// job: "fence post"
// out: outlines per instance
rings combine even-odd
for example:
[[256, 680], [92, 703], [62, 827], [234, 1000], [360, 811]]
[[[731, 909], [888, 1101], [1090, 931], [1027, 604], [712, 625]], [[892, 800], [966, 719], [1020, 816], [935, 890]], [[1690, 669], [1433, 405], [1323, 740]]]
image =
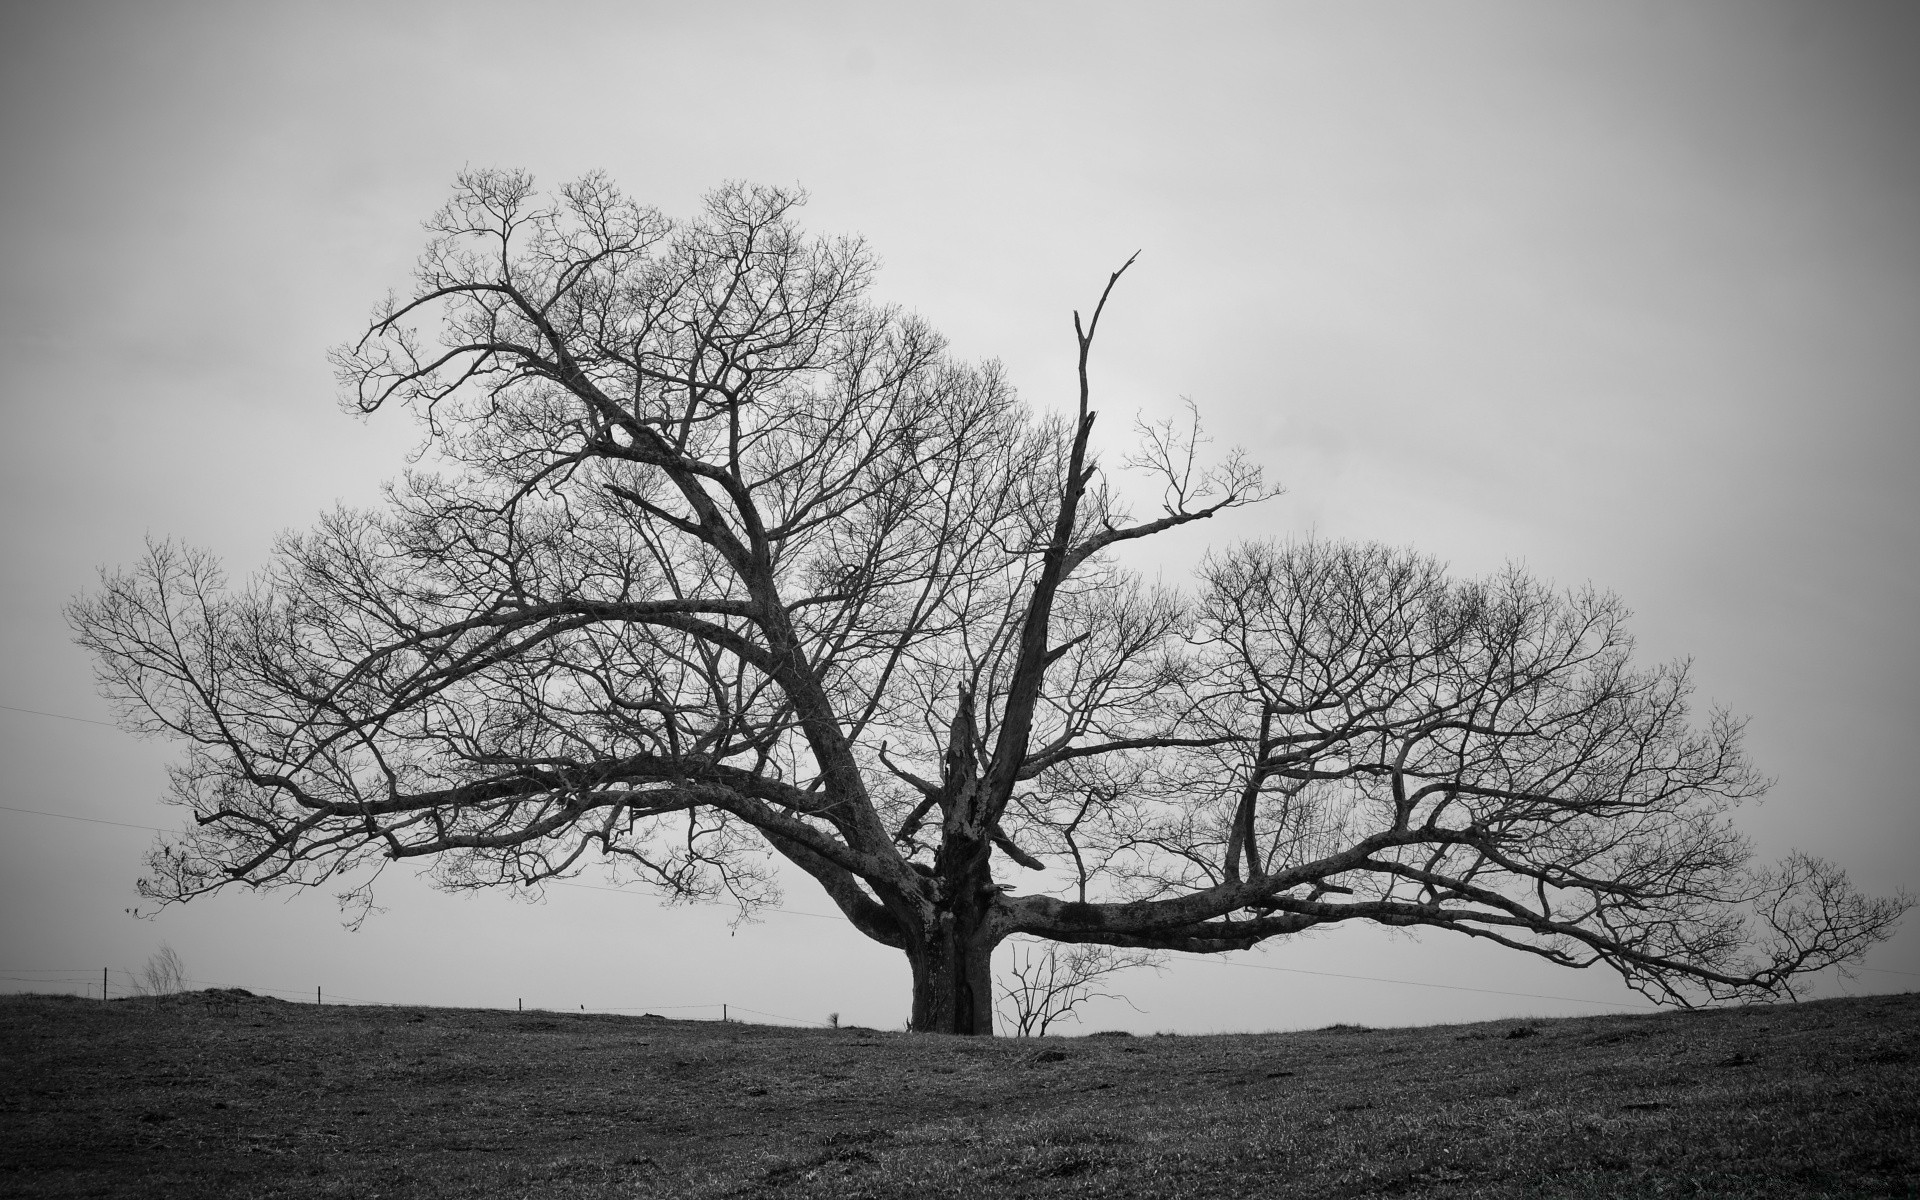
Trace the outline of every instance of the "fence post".
[[723, 1002], [723, 1023], [728, 1023], [728, 1010], [727, 1005]]
[[321, 988], [316, 985], [316, 1005], [318, 1006], [322, 1004], [321, 993]]
[[108, 968], [103, 967], [102, 977], [103, 981], [103, 1003], [108, 999]]

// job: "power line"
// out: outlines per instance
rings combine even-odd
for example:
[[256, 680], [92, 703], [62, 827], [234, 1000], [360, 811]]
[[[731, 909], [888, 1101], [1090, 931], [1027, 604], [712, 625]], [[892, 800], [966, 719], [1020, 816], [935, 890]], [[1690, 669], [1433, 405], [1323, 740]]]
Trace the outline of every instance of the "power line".
[[826, 1023], [811, 1021], [769, 1013], [737, 1005], [731, 1006], [740, 1011], [806, 1026], [820, 1026], [825, 1027]]
[[[1218, 965], [1336, 978], [1526, 998], [1546, 999], [1657, 1012], [1657, 1006], [1595, 1000], [1544, 994], [1525, 993], [1465, 986], [1328, 972], [1211, 959]], [[143, 829], [161, 833], [178, 832], [159, 828], [0, 805], [1, 810], [128, 828]], [[643, 899], [648, 898], [628, 889], [546, 879], [540, 885], [597, 891]], [[817, 919], [842, 920], [839, 916], [773, 906], [760, 910]], [[1913, 972], [1860, 966], [1852, 970], [1920, 977], [1920, 972]], [[730, 907], [719, 901], [692, 901], [698, 905], [712, 907]]]
[[[1354, 980], [1525, 998], [1544, 999], [1657, 1012], [1658, 1006], [1605, 1001], [1559, 996], [1338, 973], [1211, 959], [1219, 965]], [[155, 827], [0, 805], [2, 810], [110, 826], [140, 829], [163, 833], [176, 831]], [[0, 704], [0, 709], [119, 729], [114, 723], [42, 710]], [[630, 896], [637, 895], [626, 889], [550, 880], [545, 885], [606, 892]], [[762, 911], [819, 919], [842, 920], [840, 916], [769, 906]], [[1920, 973], [1862, 966], [1850, 969], [1920, 978]], [[718, 901], [693, 901], [703, 906], [728, 907]], [[743, 1008], [742, 1010], [783, 1020], [796, 1020]]]
[[[606, 887], [554, 880], [542, 881], [542, 886], [564, 887], [599, 891], [639, 898], [644, 898], [641, 894], [624, 888]], [[765, 906], [761, 911], [777, 912], [781, 914], [839, 921], [845, 919], [839, 916], [795, 910], [777, 906]], [[714, 907], [731, 907], [725, 903], [717, 901], [690, 901], [696, 905]]]
[[[176, 833], [181, 831], [156, 827], [4, 805], [0, 805], [0, 810], [110, 826], [139, 829], [163, 833]], [[637, 893], [624, 888], [606, 887], [554, 880], [544, 880], [540, 885], [591, 890], [641, 898]], [[817, 919], [838, 920], [844, 919], [830, 914], [815, 913], [775, 906], [769, 906], [762, 910]], [[694, 901], [695, 904], [713, 907], [729, 907], [723, 903], [715, 901]]]
[[0, 710], [5, 710], [97, 725], [110, 728], [119, 729], [118, 725], [114, 723], [76, 716], [10, 705], [0, 704]]
[[1523, 993], [1465, 986], [1338, 973], [1214, 959], [1216, 965], [1308, 975], [1451, 990], [1525, 998], [1545, 999], [1657, 1012], [1658, 1006], [1529, 993]]
[[147, 830], [164, 833], [179, 831], [149, 826], [78, 816], [70, 814], [56, 813], [29, 809], [6, 805], [0, 805], [0, 810], [71, 820], [95, 824]]

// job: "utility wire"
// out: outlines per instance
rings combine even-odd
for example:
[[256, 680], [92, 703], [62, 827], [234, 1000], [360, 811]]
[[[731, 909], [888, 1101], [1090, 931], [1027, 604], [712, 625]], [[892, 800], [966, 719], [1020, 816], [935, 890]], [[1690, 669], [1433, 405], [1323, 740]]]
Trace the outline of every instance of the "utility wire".
[[[1522, 993], [1444, 984], [1315, 971], [1218, 959], [1214, 961], [1219, 965], [1380, 982], [1530, 998], [1549, 999], [1592, 1004], [1606, 1004], [1649, 1011], [1659, 1011], [1660, 1006], [1654, 1005], [1630, 1004], [1542, 994]], [[1891, 969], [1856, 966], [1845, 968], [1851, 971], [1861, 971], [1919, 977], [1920, 973]]]
[[29, 708], [0, 704], [0, 710], [5, 710], [103, 726], [110, 728], [119, 729], [118, 725], [112, 722], [101, 721], [93, 719]]
[[[1335, 978], [1527, 998], [1546, 999], [1650, 1011], [1658, 1011], [1655, 1006], [1502, 990], [1282, 967], [1270, 965], [1238, 962], [1222, 959], [1206, 959], [1218, 965]], [[159, 828], [0, 805], [1, 810], [121, 827], [150, 830], [156, 832], [176, 832]], [[596, 891], [645, 899], [640, 894], [627, 889], [549, 880], [541, 885]], [[762, 910], [816, 919], [841, 920], [832, 915], [774, 906]], [[1920, 972], [1856, 966], [1852, 970], [1920, 978]], [[710, 907], [729, 907], [718, 901], [693, 901], [698, 905]]]
[[[0, 805], [0, 810], [102, 825], [146, 830], [163, 833], [176, 833], [182, 831], [149, 826], [18, 807], [9, 805]], [[555, 880], [540, 881], [540, 886], [562, 887], [597, 891], [642, 898], [639, 894], [628, 889], [593, 885]], [[835, 920], [844, 919], [833, 915], [796, 910], [775, 906], [767, 906], [763, 911], [820, 919]], [[713, 907], [730, 907], [719, 901], [693, 901], [697, 905]]]
[[157, 827], [78, 816], [70, 814], [56, 813], [30, 809], [7, 805], [0, 805], [1, 810], [103, 825], [146, 830], [164, 833], [179, 831]]
[[0, 967], [0, 971], [34, 974], [81, 974], [99, 970], [96, 966], [88, 968], [14, 968]]
[[[1345, 974], [1212, 959], [1218, 965], [1336, 978], [1526, 998], [1544, 999], [1652, 1011], [1656, 1011], [1658, 1006], [1605, 1001], [1377, 977]], [[141, 829], [164, 833], [177, 831], [155, 827], [0, 805], [2, 810], [119, 827]], [[115, 723], [41, 710], [0, 704], [0, 710], [25, 713], [118, 729]], [[625, 889], [551, 880], [544, 885], [606, 892], [632, 896], [637, 894]], [[817, 919], [842, 920], [839, 916], [771, 906], [763, 910]], [[1851, 970], [1918, 977], [1920, 973], [1860, 966]], [[694, 901], [703, 906], [728, 907], [718, 901]], [[774, 1015], [743, 1009], [764, 1016]]]
[[802, 1025], [827, 1027], [826, 1023], [811, 1021], [769, 1013], [743, 1006], [735, 1005], [732, 1007], [744, 1012]]
[[1505, 996], [1563, 1001], [1648, 1011], [1658, 1011], [1658, 1006], [1489, 989], [1466, 986], [1339, 973], [1213, 959], [1217, 965], [1325, 977], [1413, 986]]
[[[542, 886], [564, 887], [605, 892], [639, 898], [644, 898], [642, 894], [625, 888], [604, 887], [579, 883], [550, 880], [542, 882]], [[781, 914], [840, 921], [845, 919], [839, 916], [795, 910], [777, 906], [766, 906], [761, 911], [777, 912]], [[713, 907], [732, 907], [720, 901], [690, 901], [695, 905]]]

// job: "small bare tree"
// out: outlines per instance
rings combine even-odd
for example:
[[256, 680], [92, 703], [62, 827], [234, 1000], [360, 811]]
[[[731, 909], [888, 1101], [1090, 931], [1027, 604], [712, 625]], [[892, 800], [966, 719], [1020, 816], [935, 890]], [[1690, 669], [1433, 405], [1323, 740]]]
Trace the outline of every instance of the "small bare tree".
[[134, 991], [141, 996], [164, 996], [184, 990], [186, 980], [183, 962], [170, 944], [163, 943], [160, 949], [148, 959], [137, 975], [131, 976]]
[[1142, 1012], [1120, 992], [1108, 990], [1109, 980], [1123, 971], [1145, 966], [1160, 969], [1160, 957], [1150, 952], [1118, 950], [1110, 946], [1087, 944], [1065, 946], [1049, 943], [1041, 947], [1025, 941], [1012, 942], [1009, 970], [1000, 983], [1000, 1015], [1004, 1025], [1022, 1037], [1045, 1036], [1052, 1025], [1064, 1020], [1079, 1021], [1078, 1008], [1094, 999], [1117, 999]]

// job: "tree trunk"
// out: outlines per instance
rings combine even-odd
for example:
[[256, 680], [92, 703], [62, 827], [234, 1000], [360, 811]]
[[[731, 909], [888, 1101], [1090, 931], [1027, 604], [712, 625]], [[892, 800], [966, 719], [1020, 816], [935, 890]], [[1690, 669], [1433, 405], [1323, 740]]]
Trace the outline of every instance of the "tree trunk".
[[989, 822], [979, 814], [987, 807], [979, 788], [972, 692], [962, 689], [950, 736], [942, 785], [946, 802], [940, 846], [934, 854], [933, 872], [938, 898], [933, 919], [908, 935], [906, 948], [913, 969], [914, 989], [911, 1029], [918, 1032], [989, 1036], [993, 1034], [993, 1001], [990, 958], [995, 941], [990, 919], [997, 893], [991, 876]]
[[912, 1031], [991, 1036], [995, 1028], [990, 955], [994, 946], [975, 922], [966, 921], [962, 914], [942, 913], [939, 924], [907, 949], [913, 972]]

